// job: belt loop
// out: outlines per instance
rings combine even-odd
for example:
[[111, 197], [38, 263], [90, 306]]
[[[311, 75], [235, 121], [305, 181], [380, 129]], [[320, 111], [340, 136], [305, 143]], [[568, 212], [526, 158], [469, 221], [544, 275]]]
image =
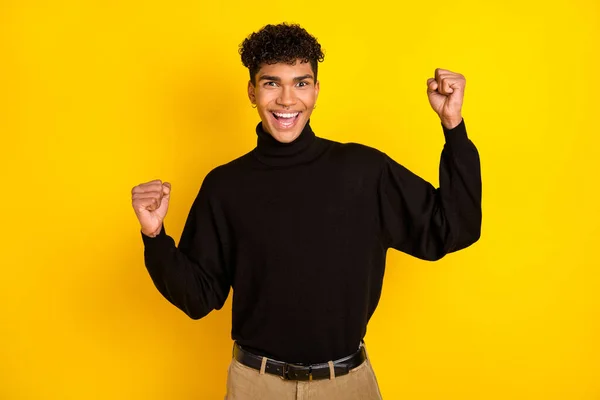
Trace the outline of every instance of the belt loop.
[[330, 376], [330, 380], [336, 379], [335, 378], [335, 372], [334, 365], [333, 361], [329, 361], [328, 364], [329, 364]]
[[264, 375], [265, 373], [267, 361], [267, 357], [264, 357], [263, 355], [262, 359], [260, 371], [260, 375]]

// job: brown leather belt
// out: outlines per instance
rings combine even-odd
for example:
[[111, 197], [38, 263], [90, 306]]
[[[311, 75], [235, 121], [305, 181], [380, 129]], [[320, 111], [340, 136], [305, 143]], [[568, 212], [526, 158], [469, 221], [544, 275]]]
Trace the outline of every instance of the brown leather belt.
[[[276, 375], [285, 380], [290, 380], [307, 381], [325, 379], [330, 379], [330, 367], [329, 363], [323, 363], [307, 365], [293, 364], [270, 359], [266, 359], [265, 372], [271, 374]], [[336, 377], [348, 374], [350, 370], [359, 366], [367, 359], [365, 348], [362, 344], [358, 351], [351, 355], [340, 359], [333, 362], [333, 369]], [[260, 371], [262, 364], [263, 357], [249, 352], [235, 342], [233, 352], [233, 357], [242, 364], [249, 367]]]

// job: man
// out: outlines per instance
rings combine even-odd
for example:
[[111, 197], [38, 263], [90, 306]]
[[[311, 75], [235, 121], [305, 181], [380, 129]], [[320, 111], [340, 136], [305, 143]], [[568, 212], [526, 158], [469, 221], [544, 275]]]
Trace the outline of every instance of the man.
[[195, 320], [222, 306], [233, 287], [232, 337], [236, 343], [228, 374], [227, 399], [377, 399], [382, 398], [363, 343], [367, 325], [380, 298], [387, 248], [393, 248], [424, 260], [435, 260], [475, 243], [481, 234], [481, 177], [478, 151], [468, 138], [461, 112], [465, 83], [463, 75], [437, 68], [434, 77], [427, 80], [428, 101], [440, 119], [445, 139], [440, 166], [440, 188], [436, 188], [376, 149], [357, 144], [342, 144], [315, 136], [309, 121], [319, 93], [318, 64], [324, 58], [318, 41], [298, 25], [268, 25], [248, 37], [240, 47], [241, 60], [249, 70], [248, 97], [262, 120], [256, 127], [257, 147], [245, 155], [211, 171], [206, 177], [192, 206], [177, 248], [162, 224], [168, 208], [172, 185], [158, 180], [138, 185], [132, 189], [133, 206], [140, 222], [146, 265], [156, 287], [168, 300]]

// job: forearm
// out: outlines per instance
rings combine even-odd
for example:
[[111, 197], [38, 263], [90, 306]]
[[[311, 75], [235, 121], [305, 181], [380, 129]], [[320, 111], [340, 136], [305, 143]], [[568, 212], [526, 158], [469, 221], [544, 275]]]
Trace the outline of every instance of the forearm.
[[446, 142], [443, 149], [440, 164], [440, 197], [443, 204], [443, 208], [450, 233], [449, 237], [451, 242], [448, 248], [448, 252], [456, 251], [466, 247], [477, 241], [480, 237], [482, 217], [481, 204], [482, 189], [480, 159], [477, 149], [467, 135], [463, 119], [451, 129], [443, 126]]
[[222, 295], [218, 282], [214, 282], [203, 270], [200, 265], [192, 261], [189, 257], [176, 247], [173, 239], [164, 232], [164, 225], [156, 237], [150, 237], [142, 234], [144, 245], [144, 259], [146, 267], [153, 282], [158, 290], [167, 300], [187, 314], [190, 318], [197, 319], [201, 318], [216, 308], [220, 308], [220, 299]]

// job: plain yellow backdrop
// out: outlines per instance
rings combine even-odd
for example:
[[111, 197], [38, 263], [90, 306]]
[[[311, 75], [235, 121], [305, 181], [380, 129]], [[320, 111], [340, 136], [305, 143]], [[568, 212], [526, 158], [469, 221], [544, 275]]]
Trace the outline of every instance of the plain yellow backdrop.
[[2, 210], [0, 301], [0, 399], [222, 399], [230, 354], [230, 305], [194, 322], [160, 296], [145, 270], [139, 225], [131, 207], [130, 190], [136, 184], [159, 178], [173, 183], [172, 202], [164, 225], [177, 242], [192, 202], [207, 171], [252, 149], [258, 117], [246, 98], [247, 74], [237, 52], [240, 41], [267, 23], [298, 22], [319, 39], [327, 55], [320, 67], [321, 94], [311, 124], [318, 135], [343, 142], [354, 141], [377, 147], [436, 186], [443, 136], [439, 120], [427, 102], [426, 81], [438, 67], [462, 73], [467, 79], [463, 114], [469, 135], [480, 151], [483, 177], [483, 227], [480, 242], [433, 264], [390, 250], [381, 304], [370, 323], [366, 340], [384, 398], [420, 400], [585, 400], [600, 399], [600, 248], [598, 88], [600, 36], [600, 6], [597, 1], [411, 2], [255, 2], [153, 1], [0, 1], [0, 109]]

